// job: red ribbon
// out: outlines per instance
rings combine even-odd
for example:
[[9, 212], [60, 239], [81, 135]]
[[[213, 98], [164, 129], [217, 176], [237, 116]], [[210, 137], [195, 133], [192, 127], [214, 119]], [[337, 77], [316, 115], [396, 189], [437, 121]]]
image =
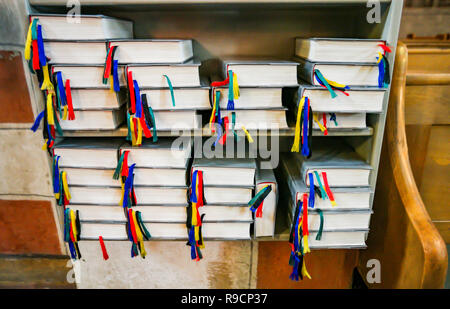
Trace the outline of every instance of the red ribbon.
[[105, 79], [109, 78], [111, 70], [111, 60], [113, 48], [109, 48], [107, 58], [105, 65], [105, 69], [104, 76]]
[[131, 113], [135, 115], [136, 109], [135, 94], [133, 80], [132, 73], [130, 70], [129, 72], [127, 67], [128, 84], [129, 91], [130, 93], [131, 109]]
[[71, 91], [70, 82], [69, 78], [68, 80], [67, 78], [65, 85], [65, 89], [67, 101], [68, 111], [68, 120], [75, 120], [75, 116], [73, 108]]
[[330, 201], [334, 201], [334, 197], [331, 191], [328, 183], [327, 178], [326, 172], [322, 172], [322, 176], [324, 183], [325, 189], [330, 200]]
[[323, 113], [322, 115], [323, 121], [323, 125], [325, 129], [324, 134], [326, 137], [328, 134], [327, 126], [326, 113]]
[[125, 151], [124, 153], [124, 157], [122, 165], [122, 169], [121, 176], [129, 177], [128, 176], [128, 159], [129, 151]]
[[133, 220], [133, 216], [132, 214], [133, 210], [131, 209], [129, 209], [128, 212], [129, 221], [131, 233], [132, 233], [132, 237], [135, 244], [137, 244], [137, 238], [136, 234], [135, 225]]
[[99, 236], [99, 240], [101, 248], [103, 255], [104, 260], [108, 260], [109, 258], [104, 242], [102, 236]]
[[223, 118], [224, 124], [225, 129], [224, 132], [219, 141], [220, 144], [223, 145], [226, 143], [227, 135], [229, 128], [229, 120], [228, 116], [227, 116]]
[[213, 82], [209, 85], [212, 87], [218, 87], [228, 85], [229, 81], [228, 64], [226, 70], [227, 78], [223, 81], [219, 81]]
[[306, 193], [304, 194], [303, 195], [303, 231], [303, 235], [305, 236], [309, 235], [308, 224], [308, 197]]
[[378, 44], [378, 46], [382, 48], [385, 54], [387, 51], [387, 53], [391, 53], [392, 52], [391, 48], [384, 43], [382, 44]]
[[255, 215], [257, 218], [261, 218], [263, 213], [263, 205], [264, 201], [262, 201], [260, 205], [258, 207]]
[[202, 171], [198, 171], [197, 173], [198, 181], [198, 188], [197, 203], [198, 207], [202, 207], [204, 205], [203, 192], [203, 173]]
[[143, 131], [145, 137], [148, 138], [152, 136], [150, 131], [147, 125], [144, 117], [144, 113], [142, 113], [142, 117], [140, 118], [139, 119], [140, 122], [142, 127]]
[[39, 59], [38, 48], [37, 40], [33, 40], [32, 42], [33, 56], [32, 63], [34, 71], [40, 69]]

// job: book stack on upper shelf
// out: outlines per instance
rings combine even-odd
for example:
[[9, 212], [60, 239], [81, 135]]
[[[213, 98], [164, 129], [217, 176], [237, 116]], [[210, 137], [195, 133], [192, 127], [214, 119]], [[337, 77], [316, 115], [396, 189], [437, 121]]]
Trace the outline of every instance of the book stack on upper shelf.
[[301, 98], [305, 98], [313, 113], [313, 128], [321, 130], [326, 135], [329, 129], [361, 129], [366, 128], [366, 113], [380, 113], [383, 109], [383, 100], [385, 92], [385, 88], [390, 81], [389, 74], [389, 65], [384, 54], [391, 51], [383, 40], [357, 39], [313, 38], [308, 39], [296, 38], [295, 60], [299, 62], [298, 71], [298, 76], [303, 80], [293, 100], [294, 104], [293, 109], [297, 114]]
[[[121, 86], [126, 86], [121, 74], [117, 74], [118, 83], [116, 91], [111, 91], [109, 85], [102, 84], [103, 65], [106, 57], [106, 41], [110, 39], [129, 38], [133, 37], [133, 26], [132, 22], [100, 15], [86, 15], [78, 16], [79, 22], [72, 20], [65, 15], [43, 14], [30, 15], [31, 28], [38, 27], [38, 37], [42, 37], [42, 44], [39, 51], [43, 59], [47, 58], [49, 67], [43, 70], [44, 80], [48, 70], [51, 77], [56, 96], [52, 96], [62, 130], [111, 130], [116, 128], [125, 121], [124, 106], [126, 99], [125, 92]], [[123, 71], [123, 67], [117, 67], [118, 72]]]
[[240, 129], [243, 127], [248, 130], [265, 129], [288, 129], [286, 118], [286, 109], [282, 104], [282, 88], [289, 86], [298, 86], [297, 79], [297, 62], [273, 60], [225, 60], [221, 62], [220, 69], [216, 72], [210, 73], [212, 82], [211, 87], [218, 87], [215, 91], [215, 98], [213, 101], [213, 110], [220, 116], [228, 120], [229, 125]]
[[[193, 162], [191, 170], [191, 202], [196, 203], [197, 197], [202, 197], [204, 206], [198, 207], [198, 211], [205, 217], [202, 220], [204, 227], [203, 235], [207, 238], [238, 239], [250, 239], [250, 226], [253, 221], [252, 213], [246, 204], [251, 200], [255, 182], [255, 178], [256, 164], [254, 159], [216, 159], [196, 158]], [[209, 226], [213, 226], [214, 224], [221, 228], [219, 233], [213, 234], [209, 233]]]
[[193, 130], [201, 127], [201, 123], [196, 115], [196, 111], [210, 109], [209, 92], [209, 86], [201, 84], [199, 70], [200, 63], [194, 60], [192, 40], [118, 40], [109, 42], [109, 48], [117, 48], [116, 57], [120, 64], [126, 64], [125, 72], [129, 93], [130, 100], [129, 117], [140, 118], [139, 104], [145, 102], [150, 107], [157, 131], [186, 130]]
[[88, 239], [97, 239], [101, 236], [106, 240], [128, 240], [126, 225], [130, 223], [126, 213], [129, 209], [140, 212], [143, 220], [152, 238], [161, 239], [186, 239], [185, 229], [187, 198], [187, 171], [192, 145], [190, 138], [181, 138], [176, 142], [171, 138], [163, 138], [156, 144], [145, 141], [141, 147], [132, 147], [122, 139], [112, 138], [66, 138], [55, 146], [55, 155], [59, 156], [58, 169], [64, 170], [67, 174], [67, 180], [70, 193], [70, 208], [75, 211], [79, 211], [81, 226], [81, 240]]
[[[282, 154], [279, 180], [285, 190], [281, 194], [285, 199], [283, 204], [288, 206], [287, 217], [288, 223], [291, 228], [299, 218], [298, 208], [303, 209], [306, 203], [307, 228], [310, 232], [309, 243], [310, 248], [357, 248], [364, 247], [368, 231], [371, 212], [370, 205], [370, 199], [372, 192], [369, 186], [369, 178], [372, 168], [348, 146], [337, 142], [332, 148], [325, 145], [317, 145], [311, 158], [306, 160], [297, 153]], [[303, 215], [300, 211], [300, 220]]]

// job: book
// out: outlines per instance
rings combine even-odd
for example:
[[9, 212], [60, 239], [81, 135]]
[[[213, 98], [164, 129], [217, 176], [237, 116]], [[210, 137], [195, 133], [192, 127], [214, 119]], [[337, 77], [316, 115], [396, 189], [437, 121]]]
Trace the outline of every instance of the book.
[[[234, 102], [235, 109], [242, 110], [271, 109], [282, 108], [282, 88], [278, 87], [239, 87], [239, 92], [240, 94], [239, 99], [235, 99]], [[220, 99], [219, 103], [221, 109], [227, 109], [228, 97], [228, 88], [219, 88], [222, 93]]]
[[367, 248], [365, 242], [367, 238], [368, 232], [367, 230], [354, 230], [352, 231], [332, 231], [334, 232], [323, 231], [320, 240], [316, 240], [317, 232], [311, 230], [308, 239], [310, 249], [352, 249]]
[[286, 108], [280, 108], [276, 109], [245, 109], [225, 110], [221, 111], [222, 117], [228, 117], [230, 129], [232, 124], [232, 113], [235, 113], [235, 128], [240, 129], [243, 125], [247, 130], [266, 129], [287, 129], [288, 127], [286, 117]]
[[329, 80], [352, 87], [355, 86], [374, 87], [378, 87], [378, 83], [379, 69], [377, 64], [369, 63], [355, 63], [317, 62], [313, 62], [300, 58], [295, 59], [299, 62], [298, 71], [298, 76], [302, 79], [313, 85], [320, 85], [315, 73], [318, 69], [324, 77]]
[[[332, 115], [325, 112], [326, 121], [326, 125], [327, 129], [363, 129], [367, 127], [366, 122], [366, 113], [335, 113], [336, 121], [332, 121]], [[323, 115], [325, 113], [318, 112], [314, 114], [317, 115], [318, 121], [324, 126]], [[313, 120], [313, 129], [319, 129], [319, 125]]]
[[96, 40], [88, 41], [78, 41], [56, 40], [44, 40], [44, 47], [46, 55], [49, 59], [49, 64], [55, 64], [59, 63], [64, 64], [82, 64], [103, 65], [105, 61], [107, 52], [106, 47], [106, 41], [100, 41]]
[[[227, 73], [230, 69], [236, 75], [239, 86], [246, 87], [254, 87], [263, 86], [272, 87], [295, 86], [297, 85], [297, 73], [296, 71], [298, 63], [290, 61], [276, 60], [224, 60], [222, 63], [221, 70], [218, 75], [224, 80], [227, 78]], [[211, 76], [216, 74], [210, 73]]]
[[[139, 205], [177, 205], [187, 203], [187, 187], [152, 186], [135, 186], [135, 194]], [[70, 204], [88, 204], [100, 205], [104, 204], [109, 205], [116, 204], [119, 206], [123, 193], [119, 187], [81, 186], [71, 185], [73, 186], [69, 186], [71, 197]]]
[[[202, 235], [205, 240], [211, 239], [224, 240], [233, 240], [250, 239], [250, 226], [251, 222], [202, 222]], [[128, 240], [125, 223], [108, 223], [86, 222], [81, 221], [81, 240], [97, 240], [99, 236], [102, 236], [104, 240]], [[186, 223], [164, 223], [146, 222], [146, 218], [143, 218], [146, 227], [152, 236], [152, 239], [170, 239], [187, 240]]]
[[115, 169], [118, 162], [118, 150], [124, 142], [124, 138], [107, 138], [88, 137], [84, 138], [66, 138], [56, 143], [54, 149], [55, 155], [60, 156], [59, 163], [59, 167], [91, 168], [100, 169]]
[[256, 192], [258, 192], [268, 185], [272, 186], [272, 190], [263, 201], [262, 210], [262, 217], [255, 216], [254, 231], [255, 237], [274, 236], [275, 230], [275, 226], [276, 212], [278, 200], [278, 188], [276, 179], [274, 173], [272, 169], [262, 169], [258, 160], [258, 167], [256, 171], [255, 181], [256, 183]]
[[307, 186], [309, 186], [309, 178], [308, 174], [317, 171], [323, 184], [323, 179], [322, 172], [326, 172], [328, 183], [330, 187], [344, 187], [365, 186], [369, 186], [369, 178], [372, 167], [363, 159], [349, 146], [343, 143], [334, 143], [332, 148], [328, 145], [320, 144], [316, 144], [312, 155], [309, 159], [305, 160], [298, 156], [299, 160], [301, 160], [301, 175]]
[[[135, 168], [133, 181], [134, 185], [163, 186], [187, 186], [186, 174], [186, 170], [182, 168]], [[113, 179], [114, 169], [103, 169], [81, 168], [63, 168], [67, 172], [68, 184], [71, 185], [99, 186], [120, 187], [121, 185], [120, 181]]]
[[[172, 222], [185, 223], [187, 219], [187, 205], [180, 205], [142, 206], [133, 206], [134, 210], [141, 212], [143, 218], [149, 222]], [[126, 219], [123, 207], [116, 205], [70, 205], [71, 209], [80, 211], [80, 219], [84, 221], [106, 221], [121, 222], [125, 223]], [[210, 221], [241, 221], [248, 222], [252, 221], [251, 210], [245, 205], [226, 205], [224, 206], [210, 205], [199, 208], [199, 212], [205, 215], [205, 220]]]
[[[125, 151], [129, 149], [128, 164], [130, 165], [134, 163], [136, 164], [136, 168], [182, 168], [186, 170], [192, 150], [192, 141], [190, 137], [179, 137], [175, 138], [160, 138], [156, 144], [146, 139], [143, 140], [142, 146], [138, 147], [132, 147], [129, 143], [124, 143], [120, 148]], [[114, 168], [117, 166], [117, 158], [116, 161]]]
[[383, 53], [383, 49], [379, 45], [385, 45], [385, 41], [376, 39], [359, 39], [337, 38], [296, 38], [295, 43], [295, 55], [301, 58], [307, 59], [314, 62], [324, 62], [328, 61], [341, 62], [368, 63], [376, 63], [378, 52]]
[[81, 110], [87, 110], [118, 109], [127, 102], [126, 93], [121, 88], [121, 91], [116, 93], [104, 88], [75, 88], [71, 89], [72, 101], [74, 111]]
[[112, 40], [108, 42], [109, 47], [116, 46], [118, 47], [115, 58], [119, 61], [120, 64], [134, 64], [138, 63], [142, 64], [157, 63], [182, 63], [194, 57], [193, 54], [192, 40], [168, 39], [137, 39], [129, 40], [125, 39], [123, 40]]
[[253, 187], [233, 186], [212, 186], [204, 185], [204, 200], [206, 201], [206, 205], [213, 204], [221, 205], [232, 204], [247, 204], [251, 200], [252, 196]]
[[124, 108], [120, 109], [116, 109], [110, 110], [105, 109], [101, 110], [76, 110], [76, 118], [73, 120], [64, 120], [60, 119], [60, 125], [63, 131], [68, 131], [77, 130], [81, 131], [86, 130], [114, 130], [118, 128], [125, 120], [125, 109]]
[[164, 75], [168, 76], [171, 82], [172, 87], [201, 87], [199, 72], [200, 63], [192, 60], [186, 62], [177, 64], [171, 63], [143, 64], [135, 64], [127, 65], [125, 70], [127, 74], [131, 71], [134, 79], [138, 82], [141, 88], [151, 87], [156, 88], [165, 88], [169, 87], [168, 81]]
[[154, 111], [167, 110], [207, 110], [211, 109], [209, 94], [210, 87], [203, 87], [195, 88], [189, 87], [191, 88], [174, 88], [173, 91], [176, 103], [173, 107], [170, 89], [166, 88], [141, 88], [140, 91], [141, 95], [145, 94], [151, 107]]
[[154, 111], [155, 122], [156, 122], [157, 131], [187, 130], [192, 130], [199, 129], [201, 126], [200, 120], [196, 113], [195, 109], [187, 110], [183, 110], [179, 109], [177, 110], [164, 110]]
[[[278, 180], [280, 183], [280, 187], [284, 189], [282, 194], [288, 195], [293, 205], [296, 205], [297, 202], [301, 200], [304, 193], [309, 193], [310, 189], [306, 186], [301, 171], [301, 164], [302, 160], [298, 154], [294, 153], [283, 153], [280, 157], [280, 177]], [[370, 209], [370, 199], [373, 192], [369, 187], [333, 187], [332, 192], [337, 206], [333, 207], [328, 199], [315, 198], [315, 208], [326, 210], [327, 209], [366, 210]], [[322, 177], [320, 177], [323, 185]]]
[[[313, 86], [305, 84], [300, 84], [299, 94], [302, 96], [307, 96], [309, 99], [311, 107], [314, 112], [325, 112], [348, 113], [378, 113], [382, 112], [385, 89], [357, 87], [352, 87], [350, 90], [346, 90], [348, 96], [338, 93], [337, 97], [333, 98], [332, 99], [327, 89], [320, 86]], [[294, 96], [296, 102], [298, 94]]]
[[61, 40], [96, 40], [121, 39], [129, 39], [133, 38], [133, 25], [132, 21], [125, 20], [101, 15], [80, 15], [73, 17], [67, 14], [30, 14], [30, 22], [37, 18], [42, 26], [44, 39]]
[[[86, 65], [78, 64], [74, 65], [64, 64], [54, 64], [52, 67], [52, 73], [60, 71], [67, 79], [70, 79], [71, 88], [97, 88], [110, 89], [110, 84], [104, 85], [102, 79], [104, 69], [104, 65]], [[126, 85], [124, 74], [124, 67], [119, 65], [118, 69], [118, 73], [119, 83], [121, 87]]]
[[208, 159], [204, 158], [195, 158], [192, 164], [191, 175], [194, 171], [198, 170], [203, 172], [203, 182], [204, 186], [242, 186], [246, 187], [253, 186], [255, 177], [256, 163], [254, 159], [236, 158], [237, 159], [219, 158]]

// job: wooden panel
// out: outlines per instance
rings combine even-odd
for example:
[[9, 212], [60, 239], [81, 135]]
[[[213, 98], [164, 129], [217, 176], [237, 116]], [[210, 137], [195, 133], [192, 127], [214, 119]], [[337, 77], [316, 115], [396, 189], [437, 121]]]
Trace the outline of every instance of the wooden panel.
[[51, 254], [58, 255], [62, 253], [58, 238], [57, 229], [52, 210], [52, 204], [48, 201], [16, 200], [0, 200], [0, 228], [1, 234], [0, 249], [0, 253], [15, 254]]
[[407, 141], [408, 145], [414, 145], [414, 147], [408, 147], [408, 151], [409, 155], [411, 168], [417, 185], [420, 188], [422, 181], [423, 170], [427, 154], [428, 145], [430, 132], [431, 130], [431, 125], [406, 125], [406, 133]]
[[343, 289], [350, 288], [352, 283], [352, 274], [357, 262], [358, 250], [314, 250], [306, 256], [307, 268], [312, 278], [311, 280], [307, 279], [298, 282], [289, 280], [289, 276], [292, 271], [292, 267], [288, 265], [291, 248], [287, 242], [271, 242], [259, 242], [258, 255], [257, 280], [257, 288], [284, 289], [300, 289], [323, 288]]
[[450, 221], [446, 221], [448, 222], [434, 222], [435, 225], [438, 230], [446, 243], [446, 244], [450, 244]]
[[410, 85], [406, 87], [406, 110], [405, 108], [406, 125], [413, 124], [421, 124], [425, 125], [432, 124], [450, 124], [450, 87], [447, 85], [428, 85], [426, 86], [420, 85], [414, 86]]
[[34, 117], [23, 67], [22, 57], [21, 53], [8, 51], [0, 51], [0, 123], [28, 123], [34, 121]]
[[408, 59], [408, 72], [414, 71], [427, 72], [450, 72], [450, 49], [426, 49], [422, 51], [416, 51], [412, 50], [409, 50]]
[[428, 146], [427, 154], [424, 167], [421, 186], [419, 188], [421, 196], [430, 216], [433, 221], [450, 221], [450, 201], [448, 197], [450, 193], [450, 126], [432, 126]]
[[69, 258], [64, 256], [52, 258], [38, 257], [26, 257], [0, 256], [0, 288], [76, 288], [75, 283], [69, 283], [67, 280], [67, 275], [71, 268], [67, 266], [70, 265]]

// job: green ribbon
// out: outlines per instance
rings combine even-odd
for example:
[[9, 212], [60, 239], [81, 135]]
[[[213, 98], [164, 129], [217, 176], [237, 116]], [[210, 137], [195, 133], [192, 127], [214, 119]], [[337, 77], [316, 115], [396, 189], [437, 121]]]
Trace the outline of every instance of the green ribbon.
[[170, 78], [166, 75], [162, 75], [165, 77], [169, 87], [171, 95], [172, 103], [173, 107], [175, 107], [175, 100], [173, 88]]
[[319, 230], [317, 234], [315, 239], [319, 241], [321, 240], [322, 236], [324, 221], [323, 213], [321, 209], [317, 209], [318, 214], [319, 212], [320, 219], [320, 223]]
[[323, 84], [327, 89], [330, 93], [332, 98], [338, 97], [334, 91], [328, 83], [321, 73], [318, 69], [315, 69], [314, 72], [319, 80], [319, 81], [323, 83]]
[[236, 141], [239, 141], [239, 137], [235, 130], [236, 115], [235, 112], [232, 112], [231, 115], [232, 120], [232, 124], [231, 129]]
[[125, 150], [121, 155], [119, 159], [118, 163], [113, 175], [113, 179], [118, 180], [120, 176], [121, 169], [123, 162], [125, 154]]
[[132, 139], [131, 135], [130, 122], [130, 115], [128, 111], [127, 114], [127, 126], [128, 130], [126, 140], [130, 142], [131, 142]]
[[150, 233], [146, 228], [144, 224], [141, 216], [141, 212], [140, 211], [136, 211], [136, 216], [138, 223], [139, 228], [140, 228], [142, 233], [143, 233], [147, 240], [151, 238], [151, 234]]
[[321, 182], [320, 177], [317, 171], [314, 171], [314, 175], [316, 176], [317, 182], [318, 182], [322, 197], [322, 199], [327, 199], [327, 197], [328, 197], [324, 188]]
[[61, 127], [60, 126], [58, 119], [56, 116], [55, 108], [54, 110], [53, 108], [54, 119], [56, 131], [57, 131], [58, 135], [63, 136], [63, 132]]
[[153, 138], [153, 142], [157, 142], [158, 141], [157, 132], [156, 124], [155, 119], [154, 113], [152, 108], [150, 107], [152, 106], [148, 106], [148, 109], [150, 113], [151, 119], [153, 126], [152, 125], [153, 135], [152, 133]]

